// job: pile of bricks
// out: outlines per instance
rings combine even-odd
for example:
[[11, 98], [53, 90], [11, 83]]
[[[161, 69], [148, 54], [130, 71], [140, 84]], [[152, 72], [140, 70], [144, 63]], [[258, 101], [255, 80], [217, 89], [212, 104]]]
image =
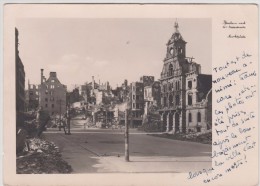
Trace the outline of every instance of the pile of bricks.
[[16, 163], [17, 170], [17, 174], [46, 174], [71, 173], [72, 169], [70, 165], [62, 159], [62, 157], [58, 147], [52, 142], [49, 142], [45, 140], [36, 138], [32, 138], [27, 140], [27, 144], [23, 152], [17, 155]]

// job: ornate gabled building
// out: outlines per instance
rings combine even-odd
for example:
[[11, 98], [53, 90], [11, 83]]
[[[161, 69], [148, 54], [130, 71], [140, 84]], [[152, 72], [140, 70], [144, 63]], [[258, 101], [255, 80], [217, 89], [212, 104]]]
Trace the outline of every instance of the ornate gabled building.
[[61, 83], [57, 77], [57, 76], [56, 72], [50, 72], [50, 76], [46, 81], [46, 79], [43, 75], [43, 69], [41, 69], [41, 83], [39, 86], [39, 106], [41, 106], [43, 110], [48, 111], [50, 115], [59, 114], [63, 114], [66, 112], [66, 108], [67, 104], [66, 101], [66, 97], [67, 87]]
[[164, 130], [168, 132], [184, 132], [193, 130], [198, 131], [209, 128], [208, 124], [207, 114], [212, 112], [207, 112], [208, 106], [206, 99], [208, 93], [212, 86], [211, 81], [212, 75], [201, 75], [201, 66], [192, 60], [194, 59], [186, 57], [186, 42], [183, 38], [178, 29], [178, 23], [176, 22], [174, 26], [176, 31], [172, 35], [167, 44], [167, 50], [160, 79], [159, 80], [161, 84], [161, 107], [159, 111], [161, 115], [161, 119], [163, 124]]

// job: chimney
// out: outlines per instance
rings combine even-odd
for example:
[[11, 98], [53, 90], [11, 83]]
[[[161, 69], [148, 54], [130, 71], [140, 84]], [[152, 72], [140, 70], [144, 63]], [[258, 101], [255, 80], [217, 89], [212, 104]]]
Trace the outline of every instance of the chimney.
[[106, 90], [110, 90], [109, 82], [106, 82]]
[[43, 82], [43, 73], [44, 69], [41, 69], [41, 85]]
[[57, 75], [56, 72], [50, 72], [50, 77], [55, 77], [56, 79]]
[[95, 83], [94, 76], [92, 76], [92, 89], [93, 91], [95, 87]]

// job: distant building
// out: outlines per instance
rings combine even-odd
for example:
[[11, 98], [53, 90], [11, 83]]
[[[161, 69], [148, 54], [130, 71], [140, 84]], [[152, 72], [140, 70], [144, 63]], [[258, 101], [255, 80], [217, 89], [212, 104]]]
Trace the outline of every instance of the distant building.
[[139, 82], [134, 82], [130, 84], [130, 93], [131, 111], [132, 111], [131, 118], [132, 118], [131, 122], [131, 127], [136, 127], [141, 125], [142, 124], [142, 120], [144, 109], [144, 90], [143, 83]]
[[147, 115], [148, 106], [153, 105], [157, 107], [161, 106], [160, 105], [160, 100], [161, 102], [160, 96], [161, 92], [160, 94], [160, 82], [158, 81], [153, 82], [150, 86], [145, 86], [144, 89], [144, 102], [145, 106], [144, 110]]
[[79, 94], [82, 95], [82, 96], [87, 94], [87, 85], [80, 85], [79, 88]]
[[98, 105], [102, 103], [103, 101], [104, 96], [104, 92], [102, 91], [97, 91], [95, 92], [96, 104]]
[[29, 111], [29, 91], [27, 90], [25, 90], [25, 111]]
[[93, 75], [92, 77], [92, 82], [88, 83], [84, 83], [86, 84], [80, 86], [79, 88], [79, 92], [82, 97], [84, 98], [86, 104], [87, 103], [96, 104], [96, 96], [97, 92], [100, 92], [100, 90], [105, 90], [107, 86], [108, 87], [109, 87], [109, 83], [107, 81], [106, 86], [104, 84], [101, 88], [100, 84], [96, 83]]
[[99, 90], [110, 91], [111, 89], [110, 84], [109, 86], [109, 82], [104, 83], [106, 84], [101, 83], [103, 84], [99, 84]]
[[18, 47], [19, 43], [19, 38], [18, 40], [19, 33], [17, 28], [15, 28], [15, 74], [16, 92], [16, 125], [18, 126], [22, 126], [24, 122], [24, 119], [23, 114], [25, 110], [25, 73], [24, 66], [20, 58], [19, 53]]
[[161, 105], [160, 112], [164, 130], [167, 131], [177, 132], [198, 131], [205, 130], [211, 128], [211, 121], [208, 119], [212, 109], [209, 102], [211, 99], [211, 93], [209, 93], [212, 87], [212, 82], [211, 84], [212, 76], [210, 75], [205, 75], [201, 74], [201, 66], [192, 60], [194, 59], [186, 57], [186, 42], [183, 38], [178, 29], [178, 23], [175, 23], [175, 31], [172, 35], [167, 44], [167, 50], [160, 79], [161, 87]]
[[144, 76], [140, 77], [140, 82], [144, 84], [143, 85], [144, 87], [152, 85], [152, 84], [154, 81], [154, 76]]
[[43, 75], [43, 69], [41, 69], [41, 83], [39, 86], [39, 104], [43, 109], [44, 110], [48, 111], [50, 115], [57, 114], [62, 114], [66, 112], [66, 91], [67, 87], [65, 85], [61, 84], [57, 77], [57, 76], [56, 72], [50, 72], [50, 77], [46, 80]]
[[39, 85], [30, 84], [28, 81], [28, 85], [27, 96], [26, 96], [28, 100], [27, 109], [28, 111], [35, 110], [38, 108], [39, 104]]
[[75, 102], [79, 102], [81, 98], [80, 93], [79, 95], [79, 90], [80, 89], [76, 88], [72, 90], [73, 91], [68, 94], [70, 96], [66, 99], [69, 100], [70, 105], [71, 104]]
[[128, 81], [126, 80], [124, 80], [124, 84], [123, 82], [121, 86], [116, 88], [117, 89], [111, 90], [111, 91], [114, 96], [118, 98], [119, 102], [123, 102], [127, 101], [127, 98], [130, 91], [130, 86], [129, 88]]

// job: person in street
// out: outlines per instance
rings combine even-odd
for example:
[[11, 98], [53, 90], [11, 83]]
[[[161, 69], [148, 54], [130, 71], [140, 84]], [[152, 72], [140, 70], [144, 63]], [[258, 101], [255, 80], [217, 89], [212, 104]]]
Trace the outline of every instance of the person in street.
[[61, 122], [62, 122], [62, 125], [65, 135], [67, 134], [66, 127], [67, 129], [67, 119], [66, 114], [67, 113], [63, 114]]
[[37, 132], [37, 137], [40, 137], [42, 133], [45, 129], [45, 127], [49, 120], [51, 119], [48, 112], [43, 110], [41, 106], [40, 106], [37, 111], [36, 118], [36, 122], [38, 123]]
[[68, 130], [67, 134], [70, 135], [71, 134], [70, 131], [70, 120], [71, 114], [70, 116], [70, 111], [69, 106], [66, 112], [66, 122], [68, 129]]

